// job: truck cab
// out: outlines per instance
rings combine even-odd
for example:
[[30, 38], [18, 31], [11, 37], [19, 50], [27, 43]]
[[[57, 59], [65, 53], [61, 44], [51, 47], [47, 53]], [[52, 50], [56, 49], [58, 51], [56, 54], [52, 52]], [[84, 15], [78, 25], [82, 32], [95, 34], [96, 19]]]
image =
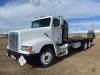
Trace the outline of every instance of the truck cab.
[[[7, 48], [8, 54], [10, 57], [11, 55], [15, 58], [20, 54], [24, 56], [25, 55], [32, 55], [36, 54], [38, 55], [37, 59], [41, 66], [47, 66], [51, 65], [53, 61], [56, 56], [59, 57], [67, 54], [68, 53], [67, 48], [68, 44], [63, 42], [64, 37], [65, 38], [68, 38], [68, 23], [65, 21], [64, 21], [63, 17], [60, 17], [49, 16], [45, 17], [41, 17], [37, 19], [34, 19], [32, 22], [31, 28], [27, 29], [18, 30], [14, 31], [11, 31], [9, 34], [8, 40], [8, 44]], [[19, 57], [18, 58], [19, 60]]]

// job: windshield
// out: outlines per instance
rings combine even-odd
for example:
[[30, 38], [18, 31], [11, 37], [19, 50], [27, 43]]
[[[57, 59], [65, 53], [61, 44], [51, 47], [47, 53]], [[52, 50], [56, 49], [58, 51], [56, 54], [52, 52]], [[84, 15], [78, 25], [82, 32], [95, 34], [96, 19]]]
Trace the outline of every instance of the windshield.
[[32, 28], [45, 27], [50, 26], [50, 24], [51, 18], [44, 18], [46, 19], [41, 19], [33, 21], [32, 24]]

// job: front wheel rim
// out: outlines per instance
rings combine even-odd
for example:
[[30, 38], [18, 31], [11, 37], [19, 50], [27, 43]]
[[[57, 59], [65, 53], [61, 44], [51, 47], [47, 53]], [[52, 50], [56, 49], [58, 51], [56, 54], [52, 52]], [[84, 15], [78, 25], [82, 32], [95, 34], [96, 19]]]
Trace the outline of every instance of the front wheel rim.
[[52, 54], [49, 52], [44, 52], [41, 56], [41, 58], [40, 59], [42, 64], [46, 65], [50, 63], [52, 59]]

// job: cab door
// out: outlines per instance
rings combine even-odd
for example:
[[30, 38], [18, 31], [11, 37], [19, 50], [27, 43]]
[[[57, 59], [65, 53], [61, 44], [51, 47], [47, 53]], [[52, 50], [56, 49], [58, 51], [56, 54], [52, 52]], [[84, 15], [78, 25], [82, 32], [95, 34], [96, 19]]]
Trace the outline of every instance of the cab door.
[[52, 31], [52, 38], [55, 44], [63, 43], [62, 42], [62, 28], [60, 26], [60, 18], [53, 18], [53, 20], [52, 24], [53, 22], [52, 26], [53, 24]]

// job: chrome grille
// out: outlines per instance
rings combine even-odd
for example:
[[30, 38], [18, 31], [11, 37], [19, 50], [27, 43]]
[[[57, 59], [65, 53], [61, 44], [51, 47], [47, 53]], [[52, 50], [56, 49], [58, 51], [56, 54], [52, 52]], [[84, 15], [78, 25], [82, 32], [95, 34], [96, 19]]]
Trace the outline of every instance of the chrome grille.
[[9, 49], [16, 51], [18, 50], [18, 33], [14, 32], [11, 32], [9, 35]]

